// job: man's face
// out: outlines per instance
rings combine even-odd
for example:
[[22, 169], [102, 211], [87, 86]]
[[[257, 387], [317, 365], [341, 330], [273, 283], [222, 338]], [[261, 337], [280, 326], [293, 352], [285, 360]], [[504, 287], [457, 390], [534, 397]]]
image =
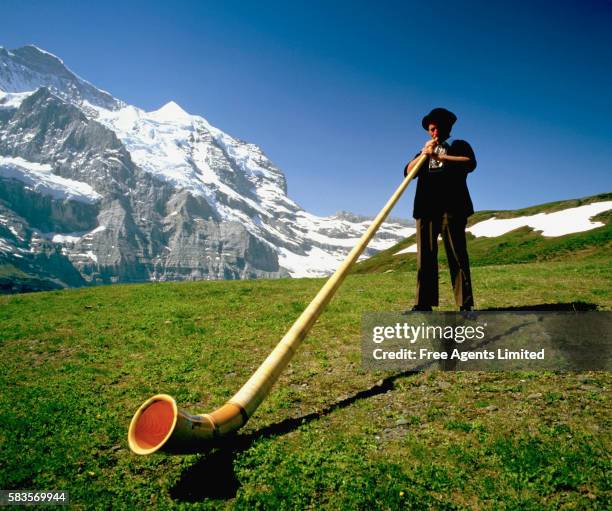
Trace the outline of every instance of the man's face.
[[428, 131], [432, 139], [444, 139], [448, 137], [448, 134], [444, 128], [442, 127], [437, 123], [430, 123], [428, 127]]
[[428, 127], [428, 131], [432, 139], [438, 138], [439, 132], [438, 125], [435, 123], [430, 123]]

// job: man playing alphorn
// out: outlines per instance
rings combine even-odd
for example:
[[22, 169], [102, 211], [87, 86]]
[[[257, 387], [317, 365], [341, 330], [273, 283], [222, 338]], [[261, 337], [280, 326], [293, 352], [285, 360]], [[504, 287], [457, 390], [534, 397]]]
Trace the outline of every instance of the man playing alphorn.
[[413, 160], [405, 166], [404, 175], [408, 173], [421, 155], [426, 155], [427, 159], [419, 170], [413, 215], [416, 220], [417, 256], [417, 282], [416, 303], [412, 310], [419, 311], [430, 311], [439, 303], [438, 288], [437, 237], [442, 235], [449, 266], [456, 304], [462, 310], [471, 310], [474, 305], [465, 232], [468, 217], [474, 212], [466, 181], [467, 175], [476, 168], [476, 159], [471, 147], [466, 141], [450, 139], [451, 129], [457, 118], [453, 113], [443, 108], [435, 108], [422, 119], [422, 126], [429, 134], [431, 138]]

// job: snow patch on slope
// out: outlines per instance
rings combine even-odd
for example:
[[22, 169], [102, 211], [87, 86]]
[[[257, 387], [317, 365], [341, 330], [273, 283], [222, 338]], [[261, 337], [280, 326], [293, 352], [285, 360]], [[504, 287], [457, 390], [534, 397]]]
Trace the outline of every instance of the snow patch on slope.
[[26, 188], [38, 193], [49, 196], [57, 200], [72, 200], [85, 203], [93, 203], [102, 198], [89, 184], [61, 177], [53, 174], [51, 165], [31, 162], [19, 157], [0, 157], [0, 178], [18, 180], [25, 184]]
[[[540, 231], [544, 237], [556, 237], [578, 232], [582, 232], [604, 226], [604, 223], [589, 220], [598, 214], [612, 209], [612, 201], [603, 201], [549, 213], [541, 213], [533, 215], [507, 219], [498, 219], [494, 217], [476, 224], [465, 230], [477, 237], [497, 237], [524, 226], [532, 227], [536, 231]], [[393, 254], [398, 255], [409, 253], [417, 253], [417, 245], [414, 244]]]
[[338, 257], [317, 247], [312, 247], [306, 254], [302, 255], [292, 252], [285, 248], [280, 248], [279, 253], [279, 263], [282, 267], [287, 269], [293, 278], [314, 277], [318, 277], [333, 273], [339, 265]]
[[416, 243], [412, 245], [393, 254], [394, 255], [399, 255], [409, 253], [417, 253], [417, 245]]
[[562, 236], [567, 234], [586, 231], [604, 226], [602, 222], [594, 222], [589, 219], [605, 211], [612, 209], [612, 201], [603, 201], [549, 213], [541, 213], [534, 215], [508, 219], [501, 219], [493, 218], [477, 223], [466, 230], [477, 237], [492, 237], [499, 236], [516, 229], [525, 226], [531, 227], [546, 237]]
[[0, 90], [0, 109], [15, 109], [19, 108], [22, 102], [28, 97], [36, 91], [27, 92], [13, 93], [6, 93]]

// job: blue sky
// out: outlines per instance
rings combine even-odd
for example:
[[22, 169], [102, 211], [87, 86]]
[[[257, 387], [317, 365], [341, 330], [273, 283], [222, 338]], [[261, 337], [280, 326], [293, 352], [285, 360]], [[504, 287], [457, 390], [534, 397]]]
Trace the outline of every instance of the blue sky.
[[[585, 196], [612, 190], [612, 34], [612, 4], [609, 0], [508, 2], [364, 2], [360, 1], [256, 2], [241, 1], [91, 2], [4, 0], [0, 7], [2, 13], [0, 45], [11, 48], [33, 43], [59, 56], [76, 73], [127, 102], [151, 111], [172, 100], [232, 135], [256, 143], [287, 174], [289, 195], [310, 212], [327, 215], [341, 210], [370, 215], [377, 213], [401, 180], [402, 167], [427, 140], [419, 121], [432, 107], [443, 106], [459, 115], [453, 134], [472, 143], [479, 165], [468, 181], [476, 209], [511, 209], [556, 200]], [[410, 217], [414, 186], [393, 211], [394, 216]]]

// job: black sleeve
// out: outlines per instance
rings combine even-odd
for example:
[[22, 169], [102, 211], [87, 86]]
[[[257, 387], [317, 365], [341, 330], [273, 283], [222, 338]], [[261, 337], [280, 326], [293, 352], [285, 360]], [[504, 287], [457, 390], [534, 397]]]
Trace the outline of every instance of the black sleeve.
[[452, 156], [464, 156], [470, 158], [470, 162], [462, 163], [455, 163], [455, 165], [459, 165], [466, 172], [472, 172], [476, 168], [477, 164], [474, 152], [469, 143], [463, 140], [457, 140], [453, 141], [449, 150], [448, 154]]
[[[410, 162], [409, 162], [405, 165], [404, 170], [404, 177], [406, 177], [408, 172], [407, 171], [408, 166]], [[421, 153], [420, 151], [414, 156], [413, 160], [418, 157]]]

